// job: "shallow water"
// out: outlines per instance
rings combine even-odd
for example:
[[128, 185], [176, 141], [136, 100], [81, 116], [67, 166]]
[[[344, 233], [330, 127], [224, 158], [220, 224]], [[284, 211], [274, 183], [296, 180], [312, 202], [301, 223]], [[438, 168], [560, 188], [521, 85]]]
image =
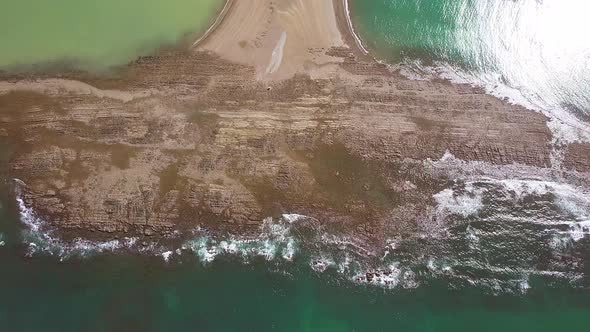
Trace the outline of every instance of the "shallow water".
[[280, 331], [526, 331], [586, 330], [590, 293], [565, 289], [541, 291], [523, 296], [504, 295], [498, 296], [485, 295], [475, 290], [449, 291], [436, 285], [418, 290], [391, 292], [333, 283], [304, 269], [287, 274], [274, 272], [264, 266], [254, 264], [247, 266], [222, 261], [206, 268], [192, 262], [175, 266], [148, 259], [121, 255], [91, 259], [84, 262], [59, 263], [48, 259], [19, 259], [0, 250], [3, 266], [0, 309], [0, 325], [7, 331]]
[[590, 40], [587, 36], [590, 26], [587, 14], [590, 9], [590, 3], [582, 0], [491, 0], [442, 0], [436, 1], [414, 0], [383, 0], [379, 1], [352, 1], [353, 18], [364, 42], [379, 53], [381, 57], [393, 63], [404, 62], [418, 67], [433, 66], [480, 84], [532, 107], [555, 113], [567, 112], [590, 115]]
[[[288, 215], [281, 220], [267, 221], [258, 238], [250, 240], [218, 240], [199, 235], [177, 247], [123, 240], [119, 243], [69, 243], [56, 241], [40, 219], [35, 219], [33, 212], [11, 201], [11, 195], [6, 196], [0, 214], [0, 231], [4, 245], [0, 247], [1, 276], [0, 281], [0, 326], [19, 331], [176, 331], [196, 330], [229, 331], [523, 331], [585, 330], [590, 309], [590, 256], [590, 195], [568, 185], [532, 180], [482, 180], [455, 183], [435, 196], [437, 213], [451, 218], [447, 236], [401, 240], [389, 248], [390, 254], [381, 256], [377, 265], [359, 255], [343, 241], [334, 241], [300, 216]], [[376, 266], [393, 267], [370, 282], [362, 279], [364, 270]], [[458, 168], [451, 156], [445, 161], [434, 162], [433, 167]], [[315, 264], [321, 260], [326, 264], [323, 268]]]
[[170, 1], [148, 0], [103, 0], [99, 1], [81, 0], [62, 0], [46, 1], [24, 0], [1, 0], [0, 23], [0, 69], [19, 67], [19, 69], [30, 69], [32, 64], [41, 65], [69, 66], [78, 69], [102, 70], [111, 66], [124, 64], [138, 56], [151, 52], [163, 45], [174, 44], [187, 34], [202, 31], [212, 22], [216, 13], [223, 4], [223, 0], [174, 0]]
[[[313, 222], [290, 214], [279, 220], [267, 220], [258, 239], [212, 238], [197, 231], [193, 239], [172, 246], [129, 239], [100, 243], [80, 241], [71, 244], [59, 240], [33, 212], [15, 200], [13, 189], [1, 188], [0, 225], [0, 329], [10, 331], [440, 331], [527, 331], [586, 330], [590, 301], [590, 193], [581, 188], [546, 180], [519, 180], [517, 176], [494, 180], [490, 178], [499, 171], [476, 164], [467, 164], [447, 155], [444, 160], [431, 162], [432, 172], [460, 172], [464, 167], [477, 175], [461, 174], [467, 180], [454, 182], [434, 197], [436, 213], [450, 220], [438, 236], [397, 239], [372, 258], [364, 257], [347, 239], [329, 235]], [[474, 55], [448, 43], [457, 15], [455, 6], [481, 3], [477, 1], [401, 1], [397, 7], [388, 1], [355, 1], [355, 14], [374, 18], [374, 45], [393, 62], [411, 59], [438, 60], [462, 66], [462, 70], [479, 74], [482, 67], [493, 74], [504, 70], [502, 66], [477, 67], [485, 52]], [[49, 43], [35, 46], [44, 55], [27, 61], [40, 63], [73, 56], [86, 65], [103, 67], [123, 62], [161, 42], [178, 38], [184, 32], [199, 28], [189, 25], [166, 37], [142, 40], [123, 54], [103, 45], [98, 50], [112, 50], [93, 58], [93, 43], [78, 51], [74, 44], [65, 57]], [[399, 34], [383, 34], [378, 20], [386, 16], [398, 25]], [[488, 1], [497, 6], [531, 6], [527, 1]], [[145, 2], [147, 7], [128, 11], [148, 14], [156, 2]], [[407, 27], [431, 29], [430, 39]], [[381, 275], [368, 281], [365, 272], [376, 270]], [[171, 10], [171, 20], [189, 15]], [[370, 24], [362, 25], [363, 38], [367, 39]], [[30, 1], [13, 6], [32, 6]], [[162, 11], [172, 5], [161, 3]], [[0, 152], [0, 165], [6, 160]], [[397, 40], [382, 40], [383, 36]]]
[[[523, 293], [493, 293], [477, 284], [453, 286], [449, 279], [438, 277], [426, 280], [417, 288], [386, 288], [357, 284], [345, 278], [334, 267], [320, 273], [311, 268], [305, 253], [299, 253], [292, 260], [276, 259], [269, 260], [263, 256], [249, 258], [247, 263], [238, 256], [226, 255], [209, 262], [197, 253], [174, 254], [166, 263], [158, 253], [131, 254], [124, 252], [70, 258], [63, 260], [49, 252], [37, 252], [31, 255], [26, 243], [26, 226], [20, 225], [14, 207], [8, 203], [0, 211], [0, 231], [6, 244], [0, 247], [2, 270], [0, 274], [0, 327], [13, 331], [185, 331], [189, 330], [226, 331], [509, 331], [553, 331], [563, 329], [572, 331], [585, 330], [590, 309], [590, 293], [587, 289], [543, 279], [531, 280], [533, 288]], [[465, 252], [482, 261], [492, 258], [483, 253], [492, 242], [482, 245], [481, 253]], [[518, 251], [527, 250], [515, 241], [504, 241], [513, 246], [504, 249]], [[475, 279], [477, 273], [491, 272], [465, 271]], [[500, 257], [508, 266], [515, 263]], [[501, 239], [493, 238], [497, 245]], [[483, 242], [489, 241], [480, 234]], [[476, 228], [486, 227], [475, 224]]]
[[[256, 259], [247, 264], [232, 258], [219, 259], [205, 266], [193, 256], [188, 255], [167, 264], [159, 257], [148, 255], [109, 254], [82, 259], [71, 259], [61, 262], [56, 258], [43, 255], [26, 257], [23, 248], [15, 240], [0, 248], [2, 271], [0, 279], [0, 326], [7, 331], [227, 331], [500, 331], [552, 331], [564, 329], [571, 331], [585, 331], [590, 304], [590, 293], [586, 290], [546, 285], [522, 294], [489, 294], [476, 287], [449, 288], [445, 282], [434, 282], [415, 289], [386, 289], [357, 285], [341, 279], [335, 271], [316, 273], [304, 261], [297, 259], [289, 263]], [[4, 214], [0, 223], [3, 228], [14, 221]]]

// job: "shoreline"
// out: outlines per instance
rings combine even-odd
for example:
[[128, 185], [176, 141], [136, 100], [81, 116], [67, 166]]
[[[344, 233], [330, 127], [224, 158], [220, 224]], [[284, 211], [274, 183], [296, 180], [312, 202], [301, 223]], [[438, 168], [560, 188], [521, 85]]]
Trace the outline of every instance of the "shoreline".
[[191, 48], [197, 47], [201, 43], [205, 41], [215, 30], [221, 23], [224, 19], [227, 14], [230, 10], [235, 0], [225, 0], [225, 4], [217, 16], [215, 20], [210, 26], [197, 40], [192, 43]]
[[345, 10], [345, 14], [350, 33], [353, 37], [355, 41], [357, 46], [361, 49], [361, 51], [368, 55], [370, 53], [366, 47], [364, 45], [362, 41], [356, 32], [354, 25], [352, 21], [350, 5], [349, 0], [342, 0], [343, 2], [343, 6]]
[[[559, 158], [560, 150], [564, 146], [580, 144], [590, 144], [590, 127], [588, 123], [589, 115], [575, 112], [572, 113], [564, 109], [545, 107], [534, 97], [528, 96], [519, 89], [506, 85], [502, 81], [490, 82], [469, 73], [451, 63], [445, 62], [422, 66], [420, 58], [416, 59], [420, 64], [416, 65], [402, 61], [395, 63], [383, 58], [374, 49], [370, 50], [365, 47], [362, 40], [355, 30], [350, 11], [350, 0], [342, 0], [349, 33], [360, 52], [370, 57], [377, 62], [385, 64], [393, 71], [397, 71], [403, 76], [411, 80], [418, 79], [424, 79], [428, 80], [439, 79], [446, 81], [450, 84], [467, 84], [475, 88], [481, 88], [489, 95], [501, 99], [505, 99], [512, 104], [520, 106], [547, 116], [550, 120], [553, 139], [552, 143], [555, 149], [555, 158]], [[590, 148], [583, 148], [580, 150], [588, 152]], [[406, 73], [402, 73], [405, 69], [409, 69]], [[580, 154], [585, 152], [576, 152]]]
[[[2, 114], [0, 137], [22, 148], [9, 160], [10, 176], [23, 179], [28, 185], [22, 203], [64, 234], [111, 238], [138, 234], [143, 239], [156, 239], [197, 227], [219, 234], [255, 235], [266, 219], [284, 214], [305, 215], [322, 222], [322, 227], [342, 227], [329, 234], [350, 238], [356, 249], [368, 251], [385, 249], [389, 240], [405, 233], [441, 232], [448, 220], [438, 215], [436, 196], [453, 203], [453, 197], [445, 194], [459, 188], [449, 187], [450, 180], [481, 176], [515, 178], [534, 173], [547, 180], [554, 180], [549, 144], [551, 137], [545, 116], [509, 104], [470, 86], [436, 81], [413, 81], [402, 77], [366, 54], [355, 40], [346, 1], [283, 1], [259, 0], [254, 4], [244, 1], [228, 1], [207, 34], [187, 51], [140, 58], [126, 68], [119, 90], [107, 91], [90, 87], [65, 89], [71, 81], [25, 83], [5, 84], [0, 102], [12, 106]], [[590, 164], [587, 156], [559, 171], [586, 184]], [[448, 169], [432, 171], [432, 162], [442, 162], [457, 161]], [[478, 167], [485, 168], [475, 175], [467, 172]]]

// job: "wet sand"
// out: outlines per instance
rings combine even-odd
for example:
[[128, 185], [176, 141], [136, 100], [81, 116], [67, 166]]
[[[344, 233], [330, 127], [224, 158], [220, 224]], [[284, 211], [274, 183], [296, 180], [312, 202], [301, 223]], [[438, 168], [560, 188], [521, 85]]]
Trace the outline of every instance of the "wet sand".
[[[214, 52], [229, 61], [254, 67], [258, 78], [262, 80], [278, 80], [291, 77], [294, 73], [303, 72], [337, 60], [322, 53], [312, 54], [310, 50], [331, 47], [340, 47], [344, 45], [341, 34], [338, 28], [332, 1], [319, 1], [313, 2], [302, 0], [288, 2], [282, 1], [256, 0], [251, 2], [239, 1], [234, 1], [225, 19], [215, 30], [197, 49]], [[273, 61], [277, 61], [279, 65], [273, 73], [268, 68]], [[275, 58], [280, 54], [280, 59]]]
[[[565, 147], [561, 165], [555, 162], [551, 144], [552, 138], [545, 116], [484, 94], [481, 89], [442, 81], [412, 81], [366, 55], [351, 32], [344, 1], [288, 0], [233, 0], [208, 35], [187, 50], [175, 50], [139, 59], [97, 87], [86, 73], [82, 83], [73, 73], [66, 78], [31, 77], [0, 82], [0, 105], [19, 105], [19, 112], [0, 111], [0, 137], [9, 144], [22, 147], [11, 156], [8, 167], [9, 176], [24, 181], [24, 201], [51, 227], [56, 227], [64, 236], [107, 239], [122, 236], [162, 237], [200, 227], [215, 232], [255, 234], [265, 217], [291, 213], [306, 215], [325, 224], [325, 230], [349, 235], [365, 247], [382, 245], [387, 238], [439, 232], [447, 223], [435, 214], [433, 195], [458, 178], [457, 171], [434, 172], [429, 163], [451, 153], [467, 168], [484, 165], [480, 175], [513, 176], [498, 170], [505, 166], [521, 167], [531, 173], [589, 186], [590, 156], [580, 152], [588, 148], [584, 143], [572, 148], [574, 159]], [[45, 96], [23, 101], [21, 91]]]

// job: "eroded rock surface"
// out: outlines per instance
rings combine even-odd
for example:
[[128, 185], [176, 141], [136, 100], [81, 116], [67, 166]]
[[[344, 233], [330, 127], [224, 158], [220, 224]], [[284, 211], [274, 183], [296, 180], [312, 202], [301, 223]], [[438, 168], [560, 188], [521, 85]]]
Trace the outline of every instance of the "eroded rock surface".
[[[357, 53], [341, 37], [336, 45], [299, 50], [288, 68], [288, 78], [263, 78], [256, 64], [237, 63], [205, 47], [186, 52], [173, 52], [139, 59], [112, 78], [77, 77], [76, 73], [56, 81], [32, 77], [5, 79], [0, 92], [0, 139], [13, 150], [8, 167], [9, 176], [26, 182], [26, 203], [47, 221], [68, 234], [86, 237], [109, 237], [123, 235], [157, 236], [200, 227], [215, 231], [250, 232], [267, 217], [290, 213], [302, 214], [355, 234], [366, 243], [436, 227], [433, 197], [452, 179], [430, 172], [423, 160], [438, 160], [447, 152], [462, 160], [487, 162], [496, 165], [520, 164], [540, 168], [551, 168], [551, 136], [545, 116], [484, 94], [480, 89], [441, 81], [412, 81]], [[590, 163], [587, 145], [570, 146], [564, 163], [569, 170], [586, 172]], [[247, 47], [263, 44], [267, 34], [251, 36]]]

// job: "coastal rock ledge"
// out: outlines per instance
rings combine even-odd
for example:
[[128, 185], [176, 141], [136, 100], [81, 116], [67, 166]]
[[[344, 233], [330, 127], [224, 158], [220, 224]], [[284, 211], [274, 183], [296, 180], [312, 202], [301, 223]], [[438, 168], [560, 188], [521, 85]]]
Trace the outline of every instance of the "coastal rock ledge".
[[[109, 77], [80, 73], [20, 75], [4, 73], [0, 77], [0, 140], [12, 153], [2, 169], [8, 179], [17, 178], [25, 184], [22, 192], [24, 203], [65, 237], [108, 238], [123, 236], [160, 237], [200, 228], [213, 232], [254, 233], [265, 218], [287, 213], [304, 215], [365, 244], [382, 243], [389, 238], [440, 230], [441, 222], [433, 196], [458, 179], [450, 172], [433, 171], [432, 163], [448, 155], [467, 164], [487, 165], [499, 169], [508, 165], [573, 179], [586, 187], [590, 170], [590, 145], [581, 143], [555, 150], [545, 116], [485, 94], [480, 88], [441, 81], [410, 80], [365, 54], [355, 39], [342, 1], [318, 0], [230, 0], [212, 31], [193, 46], [138, 59]], [[555, 164], [556, 154], [562, 162]]]

